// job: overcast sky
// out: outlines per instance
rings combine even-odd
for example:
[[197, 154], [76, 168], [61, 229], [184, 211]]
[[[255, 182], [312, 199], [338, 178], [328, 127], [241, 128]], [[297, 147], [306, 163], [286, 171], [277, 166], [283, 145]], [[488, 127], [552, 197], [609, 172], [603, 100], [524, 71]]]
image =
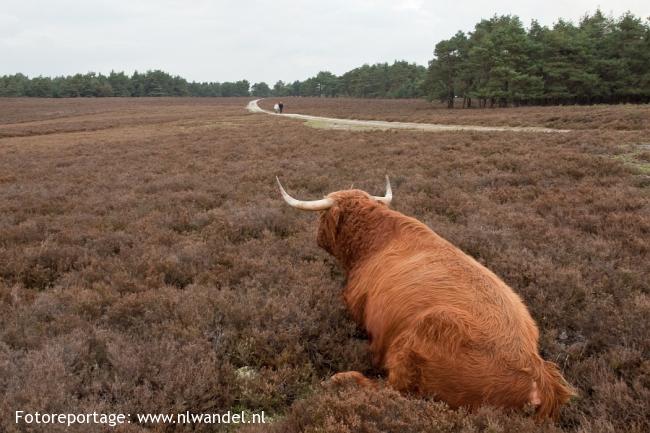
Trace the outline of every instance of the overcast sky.
[[587, 11], [593, 12], [599, 5], [604, 12], [618, 16], [628, 10], [643, 18], [650, 16], [650, 0], [609, 0], [598, 2], [579, 0], [553, 0], [524, 2], [520, 0], [465, 1], [375, 0], [268, 1], [246, 0], [235, 1], [179, 0], [0, 0], [0, 75], [21, 72], [30, 76], [41, 75], [51, 76], [93, 71], [107, 73], [114, 69], [131, 73], [135, 70], [161, 69], [197, 81], [232, 81], [245, 78], [252, 82], [305, 79], [323, 69], [339, 74], [363, 64], [403, 59], [425, 65], [431, 57], [435, 42], [452, 36], [457, 30], [470, 31], [478, 20], [497, 14], [517, 14], [527, 27], [533, 17], [543, 24], [551, 25], [560, 17], [576, 21]]

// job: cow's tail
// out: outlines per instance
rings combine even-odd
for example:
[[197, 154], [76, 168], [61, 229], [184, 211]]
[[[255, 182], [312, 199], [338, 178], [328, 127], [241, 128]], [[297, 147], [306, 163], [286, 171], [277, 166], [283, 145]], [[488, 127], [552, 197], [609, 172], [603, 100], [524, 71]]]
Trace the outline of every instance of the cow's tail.
[[539, 402], [536, 409], [536, 417], [540, 420], [546, 418], [557, 419], [560, 407], [568, 401], [571, 397], [576, 395], [575, 391], [565, 380], [562, 376], [555, 363], [542, 360], [536, 378], [536, 383]]

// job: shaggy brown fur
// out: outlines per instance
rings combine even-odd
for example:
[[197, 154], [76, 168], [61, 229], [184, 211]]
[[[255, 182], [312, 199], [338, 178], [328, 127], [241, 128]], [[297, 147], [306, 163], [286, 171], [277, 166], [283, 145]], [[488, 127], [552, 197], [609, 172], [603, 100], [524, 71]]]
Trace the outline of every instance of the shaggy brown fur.
[[[539, 355], [537, 326], [519, 296], [493, 273], [415, 219], [405, 216], [370, 198], [368, 194], [357, 189], [329, 194], [336, 204], [321, 215], [317, 244], [336, 257], [347, 273], [348, 281], [343, 296], [354, 319], [368, 331], [375, 363], [387, 371], [389, 384], [397, 390], [436, 397], [454, 407], [475, 407], [486, 404], [507, 408], [520, 408], [528, 404], [536, 406], [538, 418], [557, 417], [559, 409], [573, 394], [554, 364], [543, 360]], [[366, 384], [359, 372], [338, 373], [336, 379], [353, 378], [357, 383]]]

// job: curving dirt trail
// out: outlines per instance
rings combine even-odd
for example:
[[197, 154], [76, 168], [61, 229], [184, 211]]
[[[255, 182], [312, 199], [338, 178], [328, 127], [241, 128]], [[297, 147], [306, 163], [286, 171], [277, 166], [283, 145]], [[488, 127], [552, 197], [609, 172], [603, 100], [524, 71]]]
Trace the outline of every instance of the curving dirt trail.
[[305, 120], [310, 126], [323, 128], [336, 129], [377, 129], [381, 130], [396, 129], [418, 130], [431, 132], [440, 131], [469, 131], [498, 132], [530, 132], [553, 133], [563, 133], [571, 131], [564, 129], [557, 129], [541, 127], [520, 127], [498, 126], [458, 125], [403, 122], [368, 120], [345, 119], [290, 113], [279, 114], [260, 108], [257, 102], [262, 99], [257, 99], [249, 102], [246, 108], [249, 112], [259, 113]]

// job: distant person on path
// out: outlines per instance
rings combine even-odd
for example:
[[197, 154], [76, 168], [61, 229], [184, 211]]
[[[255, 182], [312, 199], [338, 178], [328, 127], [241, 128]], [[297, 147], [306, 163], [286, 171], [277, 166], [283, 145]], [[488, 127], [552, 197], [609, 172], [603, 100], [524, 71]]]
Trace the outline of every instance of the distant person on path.
[[277, 113], [281, 112], [280, 104], [276, 103], [273, 108], [275, 113], [277, 114]]
[[279, 110], [280, 114], [282, 114], [284, 105], [283, 102], [279, 102]]

